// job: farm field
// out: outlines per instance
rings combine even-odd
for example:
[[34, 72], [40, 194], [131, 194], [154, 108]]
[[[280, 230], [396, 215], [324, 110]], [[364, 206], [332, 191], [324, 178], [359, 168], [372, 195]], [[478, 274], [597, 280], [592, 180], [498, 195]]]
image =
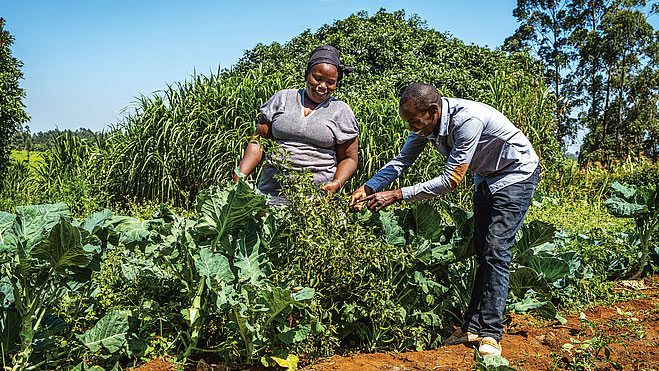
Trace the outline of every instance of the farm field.
[[29, 152], [25, 150], [14, 150], [11, 152], [10, 159], [19, 162], [24, 162], [29, 160], [30, 165], [35, 166], [43, 162], [43, 158], [41, 152], [33, 151]]
[[[509, 362], [510, 367], [520, 370], [593, 369], [607, 369], [654, 370], [659, 369], [659, 353], [655, 351], [659, 341], [659, 277], [655, 276], [641, 281], [622, 281], [615, 290], [631, 295], [629, 300], [591, 307], [582, 312], [566, 315], [567, 322], [563, 324], [550, 324], [531, 316], [515, 314], [507, 319], [507, 331], [502, 343], [504, 356]], [[333, 357], [303, 368], [310, 371], [349, 370], [471, 370], [476, 364], [472, 349], [458, 345], [420, 352], [364, 354], [347, 357]], [[612, 355], [607, 359], [606, 352]]]
[[[296, 36], [284, 43], [256, 44], [230, 69], [189, 76], [150, 95], [138, 97], [121, 121], [100, 132], [65, 130], [23, 135], [13, 148], [39, 148], [37, 152], [13, 151], [5, 163], [0, 192], [0, 370], [267, 370], [439, 370], [443, 369], [532, 370], [659, 369], [659, 148], [656, 142], [659, 87], [652, 87], [657, 66], [627, 65], [655, 60], [648, 45], [630, 56], [583, 46], [570, 43], [573, 56], [598, 51], [597, 58], [585, 58], [569, 78], [580, 79], [569, 87], [575, 106], [568, 106], [553, 78], [552, 66], [513, 37], [504, 49], [481, 47], [428, 27], [420, 17], [382, 10], [371, 15], [362, 11]], [[395, 203], [380, 211], [349, 209], [349, 195], [398, 154], [410, 131], [399, 115], [399, 92], [412, 81], [428, 81], [444, 96], [465, 98], [485, 103], [503, 113], [530, 141], [543, 169], [526, 218], [512, 245], [503, 356], [474, 360], [472, 348], [442, 345], [467, 311], [476, 275], [473, 204], [474, 175], [468, 172], [452, 192], [425, 201]], [[235, 173], [247, 143], [252, 143], [261, 105], [282, 89], [303, 89], [308, 52], [323, 44], [338, 45], [344, 62], [355, 70], [342, 80], [334, 95], [352, 109], [359, 127], [357, 169], [335, 194], [320, 190], [308, 171], [291, 171], [283, 160], [284, 176], [276, 177], [288, 206], [274, 208], [257, 188], [260, 164], [248, 177]], [[427, 147], [390, 189], [414, 185], [439, 176], [447, 161], [436, 151]], [[565, 155], [567, 137], [586, 127], [590, 129], [579, 156]], [[607, 23], [620, 14], [637, 14], [636, 3], [612, 2], [605, 10]], [[622, 28], [601, 26], [585, 39], [580, 28], [570, 40], [594, 40]], [[276, 157], [277, 145], [267, 138], [257, 138], [265, 156]]]
[[[532, 316], [516, 314], [507, 317], [507, 331], [502, 344], [504, 348], [503, 356], [509, 361], [509, 366], [519, 370], [549, 370], [571, 368], [611, 369], [654, 370], [659, 369], [659, 354], [655, 350], [659, 340], [659, 276], [654, 276], [638, 281], [621, 281], [615, 289], [627, 298], [622, 301], [585, 308], [583, 312], [566, 315], [567, 322], [563, 324], [551, 324]], [[342, 370], [347, 371], [370, 370], [395, 370], [399, 371], [414, 370], [471, 370], [476, 364], [472, 349], [462, 345], [443, 347], [435, 350], [362, 354], [347, 356], [333, 356], [307, 365], [301, 370], [316, 371]], [[136, 371], [172, 370], [179, 366], [161, 359], [136, 367]], [[221, 370], [225, 368], [208, 360], [203, 360], [190, 366], [189, 369], [214, 369]], [[579, 355], [576, 361], [569, 365], [568, 361], [575, 354]], [[606, 351], [611, 351], [611, 357], [607, 359]]]

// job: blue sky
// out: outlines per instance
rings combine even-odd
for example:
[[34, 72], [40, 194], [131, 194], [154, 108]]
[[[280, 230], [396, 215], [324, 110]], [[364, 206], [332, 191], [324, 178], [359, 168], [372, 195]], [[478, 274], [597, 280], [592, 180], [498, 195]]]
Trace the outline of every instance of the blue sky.
[[432, 1], [368, 1], [328, 0], [286, 1], [139, 1], [113, 0], [91, 1], [68, 0], [50, 1], [24, 0], [0, 0], [0, 16], [6, 19], [6, 29], [16, 38], [11, 52], [24, 63], [22, 85], [27, 91], [26, 107], [32, 119], [29, 125], [32, 133], [53, 128], [70, 129], [85, 127], [97, 130], [118, 122], [137, 96], [165, 88], [166, 84], [184, 80], [196, 70], [202, 73], [235, 63], [245, 51], [258, 43], [284, 42], [306, 29], [315, 30], [321, 26], [362, 10], [372, 14], [382, 7], [390, 11], [403, 9], [409, 14], [418, 14], [432, 28], [450, 33], [466, 42], [496, 47], [518, 27], [512, 13], [516, 0]]

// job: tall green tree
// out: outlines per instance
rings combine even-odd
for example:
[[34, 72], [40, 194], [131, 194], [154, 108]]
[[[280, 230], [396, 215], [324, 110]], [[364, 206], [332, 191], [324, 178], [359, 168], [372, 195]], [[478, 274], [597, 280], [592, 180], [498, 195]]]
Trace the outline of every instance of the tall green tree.
[[6, 173], [9, 160], [10, 148], [10, 142], [13, 136], [29, 119], [22, 100], [25, 98], [25, 90], [20, 87], [19, 83], [23, 76], [21, 69], [23, 65], [21, 61], [12, 56], [10, 48], [14, 40], [13, 36], [5, 29], [5, 20], [0, 17], [0, 178], [4, 178]]
[[[580, 158], [582, 162], [599, 161], [606, 163], [631, 157], [646, 156], [655, 159], [659, 158], [657, 147], [657, 107], [659, 87], [657, 73], [657, 33], [648, 21], [646, 0], [518, 0], [518, 4], [513, 13], [521, 24], [516, 32], [506, 40], [504, 48], [509, 51], [526, 50], [541, 60], [546, 67], [547, 85], [559, 99], [554, 116], [559, 122], [559, 136], [563, 139], [576, 133], [579, 128], [585, 128], [589, 130], [581, 149]], [[656, 12], [659, 7], [653, 3], [652, 12]]]
[[590, 98], [591, 105], [584, 113], [585, 123], [589, 130], [582, 147], [580, 158], [582, 162], [601, 161], [606, 163], [631, 157], [645, 156], [655, 159], [659, 158], [656, 147], [657, 129], [657, 104], [659, 100], [659, 84], [657, 66], [657, 43], [659, 35], [648, 21], [648, 17], [643, 10], [646, 5], [645, 1], [585, 2], [583, 8], [575, 7], [576, 12], [581, 11], [584, 20], [591, 19], [590, 31], [575, 34], [575, 47], [579, 52], [579, 66], [585, 67], [574, 75], [589, 83], [583, 85], [583, 95]]
[[548, 86], [557, 98], [554, 115], [559, 125], [557, 133], [558, 141], [575, 136], [576, 128], [574, 120], [570, 115], [574, 89], [570, 79], [565, 76], [569, 66], [572, 50], [569, 43], [569, 36], [574, 24], [569, 11], [570, 0], [517, 0], [517, 6], [512, 13], [521, 24], [513, 35], [507, 38], [504, 43], [504, 50], [514, 52], [526, 50], [538, 56], [545, 66], [545, 76]]

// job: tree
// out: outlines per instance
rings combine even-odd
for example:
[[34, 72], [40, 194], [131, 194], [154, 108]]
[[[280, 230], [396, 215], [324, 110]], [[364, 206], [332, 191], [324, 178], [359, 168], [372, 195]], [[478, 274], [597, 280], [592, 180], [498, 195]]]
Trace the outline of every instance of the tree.
[[589, 26], [589, 30], [577, 29], [575, 47], [579, 52], [579, 68], [574, 75], [587, 83], [582, 85], [582, 96], [589, 97], [590, 107], [581, 115], [590, 131], [584, 141], [580, 155], [581, 162], [600, 161], [606, 163], [631, 157], [646, 156], [657, 160], [656, 140], [657, 136], [657, 104], [659, 100], [659, 84], [657, 66], [657, 47], [658, 35], [641, 9], [646, 6], [645, 1], [635, 1], [589, 2], [577, 3], [574, 9]]
[[[659, 35], [648, 21], [648, 16], [644, 13], [647, 4], [645, 0], [520, 0], [513, 13], [521, 23], [517, 31], [505, 41], [504, 48], [509, 51], [525, 50], [532, 53], [545, 64], [547, 84], [558, 97], [555, 116], [559, 123], [559, 136], [572, 135], [582, 126], [589, 130], [580, 152], [580, 162], [600, 161], [606, 163], [630, 157], [646, 156], [655, 159], [659, 158], [657, 147], [658, 127], [657, 105], [659, 101], [658, 48]], [[659, 6], [653, 3], [651, 12], [659, 12]]]
[[552, 0], [519, 0], [513, 14], [521, 24], [514, 34], [506, 39], [504, 43], [504, 50], [512, 52], [528, 50], [538, 56], [545, 66], [545, 76], [548, 85], [558, 100], [555, 109], [554, 115], [559, 125], [557, 135], [558, 141], [573, 137], [577, 130], [573, 119], [570, 115], [573, 90], [571, 80], [564, 76], [572, 54], [569, 42], [570, 33], [573, 26], [573, 19], [568, 11], [570, 1]]
[[0, 17], [0, 178], [4, 178], [6, 173], [9, 159], [10, 149], [10, 142], [13, 136], [29, 119], [22, 100], [25, 98], [25, 90], [19, 86], [19, 82], [23, 77], [21, 70], [23, 65], [21, 61], [12, 56], [10, 48], [14, 40], [13, 36], [4, 28], [5, 24], [5, 20]]

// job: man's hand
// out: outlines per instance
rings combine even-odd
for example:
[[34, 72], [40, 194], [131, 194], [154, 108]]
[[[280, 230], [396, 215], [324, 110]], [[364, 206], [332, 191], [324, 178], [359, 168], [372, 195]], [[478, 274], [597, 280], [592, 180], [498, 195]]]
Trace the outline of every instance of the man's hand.
[[373, 190], [369, 187], [365, 185], [361, 185], [357, 190], [355, 190], [352, 194], [350, 199], [349, 206], [353, 211], [359, 211], [363, 209], [364, 205], [363, 199], [369, 195], [373, 194]]
[[368, 208], [373, 211], [379, 211], [385, 207], [403, 199], [402, 193], [401, 189], [394, 189], [396, 190], [384, 191], [375, 193], [366, 197], [362, 199]]

